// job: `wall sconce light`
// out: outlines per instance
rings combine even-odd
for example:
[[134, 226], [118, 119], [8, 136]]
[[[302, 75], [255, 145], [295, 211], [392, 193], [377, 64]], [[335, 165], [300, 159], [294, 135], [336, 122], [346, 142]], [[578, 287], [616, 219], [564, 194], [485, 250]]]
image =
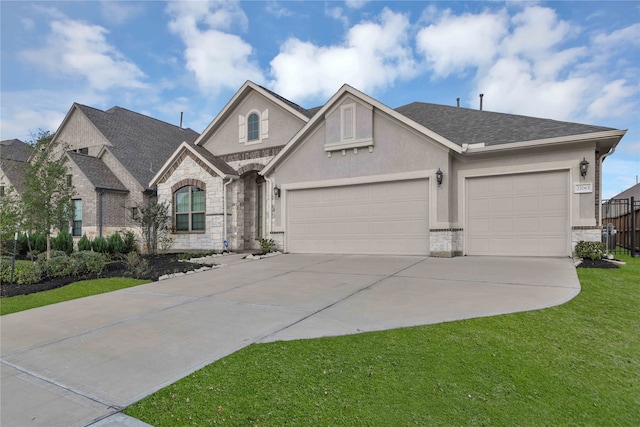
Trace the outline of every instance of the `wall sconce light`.
[[443, 173], [439, 168], [435, 174], [436, 176], [436, 180], [438, 185], [441, 185], [443, 180]]
[[588, 169], [589, 162], [583, 157], [583, 159], [579, 164], [580, 169], [580, 173], [583, 178], [586, 176]]
[[277, 186], [275, 187], [274, 188], [274, 194], [275, 198], [280, 198], [281, 194], [281, 190]]

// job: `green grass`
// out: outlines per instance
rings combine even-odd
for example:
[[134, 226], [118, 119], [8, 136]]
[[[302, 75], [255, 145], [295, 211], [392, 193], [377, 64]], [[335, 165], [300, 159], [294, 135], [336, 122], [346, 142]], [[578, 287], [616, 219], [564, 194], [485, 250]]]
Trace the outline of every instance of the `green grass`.
[[638, 425], [640, 415], [640, 259], [626, 258], [628, 265], [618, 270], [578, 269], [583, 292], [567, 304], [544, 310], [352, 336], [252, 345], [206, 367], [129, 407], [125, 412], [154, 426], [213, 425], [299, 425], [366, 426], [541, 425], [548, 426], [571, 425]]
[[149, 280], [142, 280], [127, 278], [106, 278], [104, 279], [99, 279], [80, 281], [60, 288], [28, 295], [24, 295], [5, 298], [0, 299], [0, 315], [4, 315], [30, 309], [88, 296], [109, 292], [150, 282]]

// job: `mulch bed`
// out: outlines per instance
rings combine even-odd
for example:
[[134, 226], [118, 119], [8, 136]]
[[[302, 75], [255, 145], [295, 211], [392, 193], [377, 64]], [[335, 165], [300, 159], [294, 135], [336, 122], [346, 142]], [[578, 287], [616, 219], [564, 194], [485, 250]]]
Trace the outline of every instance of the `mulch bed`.
[[[122, 277], [134, 277], [131, 273], [127, 271], [124, 261], [116, 261], [107, 264], [103, 272], [99, 275], [95, 275], [61, 277], [48, 280], [39, 283], [27, 285], [16, 285], [10, 286], [8, 282], [0, 284], [0, 297], [9, 297], [19, 295], [26, 295], [38, 292], [54, 289], [82, 280], [87, 280], [99, 278]], [[202, 267], [202, 265], [188, 262], [179, 262], [177, 254], [165, 254], [161, 255], [144, 255], [141, 257], [147, 260], [149, 267], [148, 273], [140, 276], [135, 276], [135, 278], [157, 281], [160, 276], [173, 273], [191, 271]]]
[[593, 268], [612, 269], [616, 269], [620, 267], [616, 264], [606, 260], [598, 260], [584, 259], [576, 268]]

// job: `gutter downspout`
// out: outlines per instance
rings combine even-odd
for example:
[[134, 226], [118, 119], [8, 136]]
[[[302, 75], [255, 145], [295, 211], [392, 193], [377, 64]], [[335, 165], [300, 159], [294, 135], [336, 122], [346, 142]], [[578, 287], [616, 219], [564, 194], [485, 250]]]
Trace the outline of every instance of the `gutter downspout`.
[[229, 177], [229, 181], [224, 183], [223, 188], [223, 236], [224, 240], [223, 245], [223, 252], [228, 252], [228, 246], [227, 223], [227, 186], [233, 181], [233, 177]]
[[99, 195], [99, 237], [103, 237], [103, 200], [104, 190], [100, 190]]

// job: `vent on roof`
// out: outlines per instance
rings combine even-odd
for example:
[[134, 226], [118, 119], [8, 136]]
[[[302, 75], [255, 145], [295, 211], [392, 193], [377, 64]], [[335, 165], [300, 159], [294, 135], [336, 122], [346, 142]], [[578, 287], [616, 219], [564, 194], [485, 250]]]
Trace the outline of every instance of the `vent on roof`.
[[456, 99], [457, 102], [457, 106], [459, 109], [460, 105], [460, 99], [458, 96]]
[[484, 94], [479, 94], [480, 100], [480, 108], [479, 108], [481, 112], [483, 109], [483, 98]]

